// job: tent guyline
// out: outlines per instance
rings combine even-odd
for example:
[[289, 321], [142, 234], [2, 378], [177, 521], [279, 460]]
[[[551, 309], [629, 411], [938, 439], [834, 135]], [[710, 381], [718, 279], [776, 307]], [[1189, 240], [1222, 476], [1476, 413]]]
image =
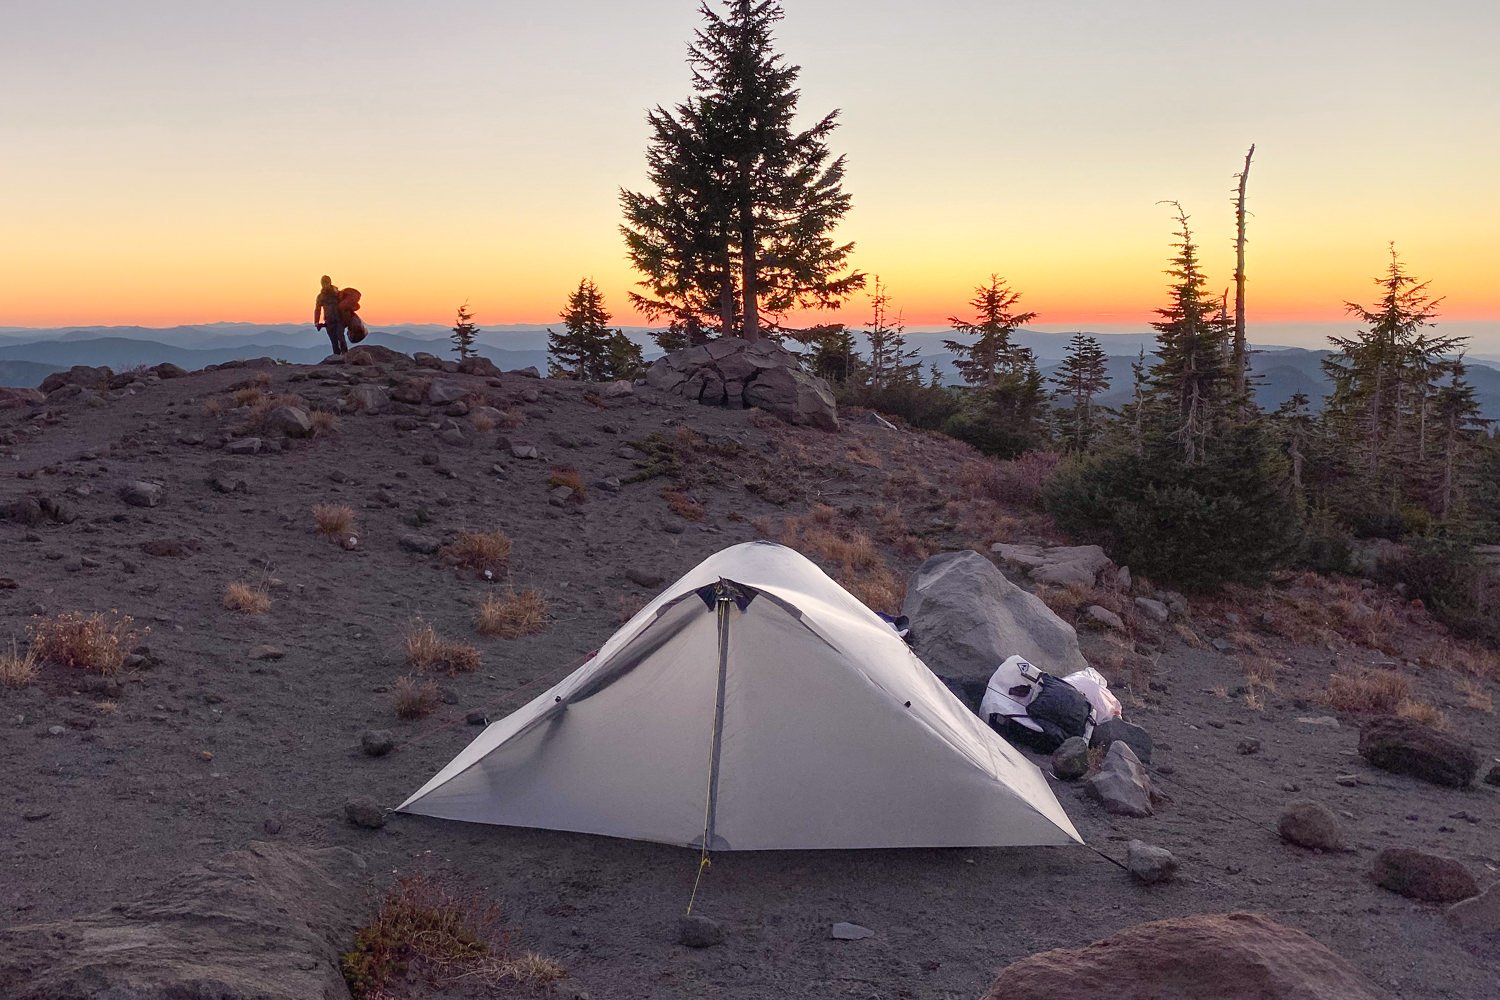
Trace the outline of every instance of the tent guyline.
[[796, 551], [771, 542], [750, 542], [715, 553], [668, 587], [568, 675], [483, 732], [399, 807], [400, 811], [456, 820], [596, 834], [696, 848], [700, 861], [694, 894], [712, 854], [722, 851], [1059, 845], [1082, 842], [1040, 770], [955, 698], [886, 623]]

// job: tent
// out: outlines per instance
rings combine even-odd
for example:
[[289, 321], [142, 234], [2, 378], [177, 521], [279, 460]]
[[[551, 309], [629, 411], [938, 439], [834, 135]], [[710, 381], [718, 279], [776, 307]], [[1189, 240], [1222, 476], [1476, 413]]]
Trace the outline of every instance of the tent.
[[465, 821], [583, 832], [716, 850], [1056, 845], [1082, 842], [1039, 770], [960, 703], [885, 622], [793, 549], [764, 541], [736, 545], [709, 557], [642, 609], [577, 670], [514, 713], [494, 723], [398, 808], [401, 812]]

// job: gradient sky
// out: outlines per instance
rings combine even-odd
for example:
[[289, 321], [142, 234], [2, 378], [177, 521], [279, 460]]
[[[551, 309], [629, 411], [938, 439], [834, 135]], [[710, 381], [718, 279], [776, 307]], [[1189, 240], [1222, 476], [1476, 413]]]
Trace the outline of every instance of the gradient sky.
[[[618, 232], [618, 187], [644, 184], [645, 108], [688, 94], [685, 46], [698, 20], [694, 1], [310, 0], [0, 0], [0, 326], [298, 320], [309, 313], [319, 273], [361, 288], [371, 323], [446, 322], [467, 297], [482, 324], [550, 322], [581, 275], [595, 277], [623, 324], [632, 277]], [[1227, 284], [1232, 268], [1232, 183], [1247, 145], [1258, 144], [1251, 180], [1251, 323], [1338, 321], [1344, 298], [1369, 298], [1389, 240], [1446, 301], [1444, 318], [1485, 322], [1475, 348], [1500, 349], [1500, 73], [1495, 72], [1500, 6], [1492, 0], [1225, 3], [1176, 0], [923, 0], [787, 0], [780, 48], [803, 68], [803, 119], [842, 107], [834, 151], [846, 153], [853, 205], [840, 234], [858, 243], [857, 266], [884, 277], [909, 325], [941, 324], [991, 271], [1006, 276], [1047, 324], [1139, 329], [1162, 300], [1173, 218], [1157, 200], [1179, 198], [1192, 216], [1214, 286]], [[862, 296], [840, 317], [856, 323], [868, 315]]]

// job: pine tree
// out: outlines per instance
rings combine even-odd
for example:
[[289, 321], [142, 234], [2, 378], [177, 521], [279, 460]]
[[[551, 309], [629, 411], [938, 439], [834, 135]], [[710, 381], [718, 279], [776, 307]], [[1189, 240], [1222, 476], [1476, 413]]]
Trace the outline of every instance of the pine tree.
[[1170, 305], [1156, 310], [1158, 319], [1151, 324], [1157, 332], [1157, 361], [1150, 370], [1150, 398], [1168, 434], [1180, 443], [1185, 461], [1191, 465], [1202, 460], [1207, 438], [1233, 397], [1228, 347], [1229, 326], [1223, 300], [1209, 296], [1186, 214], [1177, 202], [1169, 202], [1176, 210], [1179, 223], [1177, 253], [1166, 273], [1174, 279], [1169, 289]]
[[748, 341], [762, 337], [762, 313], [779, 314], [796, 307], [833, 308], [865, 283], [863, 273], [843, 273], [854, 244], [837, 244], [830, 235], [851, 204], [843, 188], [844, 158], [832, 158], [826, 142], [837, 126], [837, 110], [801, 132], [793, 130], [799, 70], [774, 50], [772, 28], [784, 15], [776, 0], [725, 0], [725, 13], [703, 2], [699, 10], [705, 20], [688, 51], [695, 96], [669, 112], [659, 107], [647, 117], [654, 135], [648, 150], [648, 178], [657, 189], [653, 196], [622, 191], [627, 246], [650, 294], [632, 302], [674, 317], [717, 315], [723, 335], [737, 327]]
[[841, 323], [819, 324], [805, 330], [791, 332], [793, 338], [810, 349], [808, 363], [813, 374], [839, 385], [863, 377], [866, 367], [855, 348], [853, 333]]
[[480, 328], [473, 323], [473, 317], [466, 302], [457, 309], [456, 320], [450, 338], [454, 344], [454, 350], [461, 360], [474, 356], [475, 352], [473, 346]]
[[1107, 357], [1097, 339], [1079, 332], [1070, 339], [1066, 354], [1057, 371], [1049, 380], [1060, 388], [1053, 392], [1054, 397], [1071, 399], [1072, 410], [1063, 417], [1063, 440], [1070, 450], [1087, 451], [1095, 438], [1094, 398], [1109, 387]]
[[607, 328], [612, 316], [605, 307], [603, 295], [592, 280], [582, 279], [577, 289], [569, 295], [567, 308], [559, 314], [566, 327], [562, 334], [549, 329], [549, 377], [599, 382], [635, 377], [643, 366], [641, 349], [619, 330]]
[[1441, 463], [1436, 492], [1435, 513], [1445, 521], [1450, 520], [1457, 512], [1468, 478], [1464, 473], [1469, 467], [1468, 457], [1478, 434], [1490, 421], [1480, 418], [1481, 409], [1473, 385], [1466, 380], [1467, 368], [1461, 356], [1449, 365], [1450, 378], [1447, 384], [1438, 388], [1433, 397], [1433, 421], [1437, 431], [1436, 449]]
[[1009, 288], [1004, 280], [992, 273], [989, 285], [977, 287], [975, 297], [970, 304], [976, 313], [974, 321], [951, 317], [949, 321], [954, 331], [974, 337], [972, 343], [946, 340], [943, 346], [957, 356], [954, 363], [962, 378], [971, 385], [993, 388], [1003, 375], [1019, 373], [1029, 365], [1034, 367], [1034, 355], [1029, 349], [1012, 343], [1012, 336], [1019, 328], [1036, 317], [1036, 312], [1014, 312], [1021, 294]]
[[868, 342], [869, 358], [864, 375], [872, 388], [884, 388], [920, 380], [920, 363], [914, 360], [919, 352], [914, 349], [908, 350], [905, 345], [904, 325], [899, 316], [893, 321], [890, 316], [891, 295], [877, 274], [869, 297], [872, 316], [864, 332]]

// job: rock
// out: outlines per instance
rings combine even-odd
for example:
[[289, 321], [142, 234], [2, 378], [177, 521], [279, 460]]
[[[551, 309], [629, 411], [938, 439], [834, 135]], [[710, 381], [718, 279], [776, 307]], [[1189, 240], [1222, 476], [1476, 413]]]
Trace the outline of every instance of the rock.
[[398, 545], [405, 550], [427, 555], [436, 554], [439, 550], [441, 545], [438, 539], [431, 536], [414, 533], [404, 533], [398, 534]]
[[310, 417], [304, 409], [294, 406], [278, 406], [267, 414], [261, 425], [267, 432], [294, 438], [308, 437], [312, 432], [312, 425]]
[[468, 447], [469, 440], [462, 430], [455, 427], [444, 430], [437, 437], [443, 444], [454, 447]]
[[996, 666], [1010, 656], [1018, 654], [1042, 669], [1059, 676], [1087, 667], [1074, 629], [1055, 615], [1038, 597], [1011, 583], [983, 554], [970, 550], [941, 553], [926, 560], [911, 577], [902, 611], [910, 620], [910, 641], [929, 669], [946, 677], [987, 679]]
[[694, 914], [679, 916], [678, 923], [678, 942], [690, 948], [703, 948], [721, 944], [724, 938], [724, 930], [718, 922], [706, 917]]
[[871, 411], [866, 413], [858, 419], [858, 423], [887, 431], [898, 431], [899, 429], [892, 423], [874, 411]]
[[64, 371], [54, 372], [46, 376], [37, 388], [44, 395], [48, 395], [57, 390], [66, 386], [94, 389], [105, 389], [114, 376], [114, 372], [108, 367], [95, 367], [80, 365], [75, 365]]
[[247, 481], [227, 471], [218, 471], [209, 480], [209, 484], [216, 492], [223, 493], [248, 492]]
[[1361, 784], [1359, 776], [1351, 773], [1335, 775], [1335, 783], [1345, 787], [1356, 787]]
[[499, 378], [503, 372], [490, 359], [478, 355], [474, 355], [457, 361], [457, 371], [460, 373], [489, 378]]
[[1259, 753], [1262, 747], [1262, 743], [1260, 739], [1256, 738], [1247, 738], [1242, 740], [1237, 744], [1236, 751], [1241, 755], [1251, 755]]
[[1383, 716], [1370, 720], [1360, 728], [1358, 753], [1376, 767], [1413, 776], [1437, 784], [1452, 787], [1464, 787], [1472, 782], [1479, 768], [1479, 755], [1470, 747], [1423, 724], [1397, 716]]
[[1154, 814], [1151, 782], [1144, 768], [1128, 744], [1121, 739], [1111, 743], [1099, 772], [1085, 781], [1087, 793], [1099, 802], [1110, 814], [1144, 817]]
[[997, 543], [990, 550], [1004, 562], [1027, 572], [1038, 582], [1061, 586], [1092, 586], [1101, 572], [1113, 564], [1099, 545], [1069, 546], [1050, 546]]
[[634, 386], [629, 380], [617, 380], [605, 384], [599, 394], [606, 399], [616, 399], [634, 395]]
[[1151, 763], [1153, 752], [1153, 742], [1149, 733], [1142, 727], [1115, 717], [1095, 727], [1090, 738], [1090, 745], [1108, 747], [1116, 741], [1122, 741], [1130, 746], [1137, 760], [1146, 763]]
[[848, 922], [838, 922], [833, 924], [830, 930], [831, 938], [839, 940], [858, 940], [875, 937], [874, 931], [866, 927]]
[[35, 389], [12, 387], [0, 387], [0, 410], [40, 406], [44, 404], [47, 395]]
[[1081, 737], [1074, 736], [1065, 740], [1052, 755], [1053, 772], [1060, 778], [1070, 780], [1082, 777], [1086, 774], [1089, 766], [1088, 756], [1089, 744]]
[[356, 410], [376, 415], [390, 405], [390, 396], [382, 387], [371, 385], [360, 385], [350, 389], [346, 398], [350, 407]]
[[352, 348], [344, 357], [346, 364], [361, 366], [386, 365], [402, 369], [411, 369], [416, 365], [411, 357], [395, 350], [377, 345], [363, 344]]
[[769, 341], [748, 342], [737, 338], [725, 338], [671, 353], [656, 361], [647, 371], [645, 381], [650, 387], [706, 405], [727, 406], [757, 406], [792, 424], [816, 426], [828, 430], [838, 430], [836, 406], [827, 382], [802, 372], [796, 355]]
[[389, 730], [367, 730], [361, 736], [361, 749], [367, 755], [373, 757], [381, 757], [386, 755], [394, 748], [395, 742], [393, 733]]
[[488, 725], [488, 720], [487, 713], [481, 710], [468, 712], [465, 719], [466, 725], [477, 726], [484, 726]]
[[534, 366], [528, 366], [524, 368], [504, 371], [504, 374], [535, 379], [540, 379], [541, 375], [540, 371]]
[[1491, 767], [1484, 779], [1484, 783], [1493, 786], [1500, 786], [1500, 764], [1496, 764]]
[[1154, 599], [1143, 597], [1136, 597], [1133, 604], [1148, 618], [1159, 623], [1164, 623], [1170, 618], [1170, 613], [1166, 605]]
[[164, 490], [162, 484], [140, 481], [133, 481], [125, 484], [120, 490], [120, 497], [125, 503], [133, 506], [148, 508], [158, 506], [163, 496]]
[[1454, 904], [1445, 912], [1445, 918], [1450, 925], [1461, 930], [1483, 932], [1489, 934], [1500, 934], [1500, 882], [1495, 882], [1482, 893]]
[[1117, 589], [1128, 593], [1132, 586], [1133, 581], [1131, 572], [1128, 566], [1120, 566], [1115, 573], [1115, 585]]
[[187, 370], [175, 364], [168, 362], [163, 362], [150, 369], [159, 377], [163, 379], [170, 379], [183, 377], [188, 374]]
[[1178, 868], [1178, 863], [1169, 850], [1145, 844], [1141, 840], [1133, 839], [1127, 844], [1126, 868], [1135, 879], [1144, 884], [1156, 884], [1170, 881]]
[[445, 405], [463, 399], [468, 395], [468, 391], [462, 386], [449, 380], [439, 380], [432, 381], [425, 392], [425, 401], [432, 405]]
[[348, 822], [353, 825], [368, 829], [379, 829], [385, 825], [385, 810], [370, 796], [355, 796], [345, 802], [345, 815]]
[[23, 497], [0, 506], [0, 520], [6, 520], [26, 526], [38, 526], [46, 519], [46, 515], [38, 498], [32, 497]]
[[227, 441], [223, 449], [226, 453], [238, 455], [256, 454], [262, 449], [262, 440], [256, 437], [249, 437]]
[[1333, 812], [1321, 803], [1306, 799], [1299, 799], [1288, 804], [1278, 818], [1277, 829], [1282, 838], [1288, 842], [1306, 848], [1334, 852], [1346, 850], [1347, 845], [1340, 822]]
[[593, 485], [597, 488], [610, 493], [619, 493], [623, 487], [621, 481], [618, 477], [610, 476], [595, 481]]
[[512, 444], [510, 448], [511, 456], [518, 459], [535, 460], [540, 458], [538, 449], [534, 446], [529, 445]]
[[1410, 848], [1386, 848], [1375, 857], [1371, 874], [1377, 884], [1405, 896], [1427, 902], [1452, 903], [1477, 895], [1480, 889], [1474, 875], [1462, 864], [1456, 860]]
[[1119, 615], [1099, 605], [1090, 605], [1085, 610], [1085, 616], [1087, 620], [1097, 623], [1114, 630], [1121, 631], [1125, 630], [1125, 624]]
[[637, 567], [629, 567], [625, 572], [626, 578], [637, 585], [650, 589], [658, 587], [665, 582], [665, 576], [658, 572], [647, 570]]
[[442, 370], [443, 366], [442, 359], [430, 353], [421, 351], [412, 353], [412, 359], [417, 367], [432, 370]]
[[1395, 1000], [1391, 995], [1370, 983], [1353, 966], [1304, 933], [1282, 926], [1259, 914], [1237, 913], [1196, 915], [1135, 925], [1106, 939], [1079, 948], [1056, 949], [1027, 957], [1000, 970], [986, 1000], [1229, 1000]]
[[0, 994], [10, 1000], [319, 1000], [350, 995], [339, 969], [339, 955], [348, 948], [357, 927], [369, 917], [365, 864], [359, 856], [342, 848], [304, 849], [255, 841], [246, 847], [191, 869], [141, 899], [79, 918], [0, 930]]
[[249, 652], [249, 659], [258, 661], [273, 660], [281, 660], [285, 655], [285, 651], [280, 647], [266, 644], [253, 647]]

